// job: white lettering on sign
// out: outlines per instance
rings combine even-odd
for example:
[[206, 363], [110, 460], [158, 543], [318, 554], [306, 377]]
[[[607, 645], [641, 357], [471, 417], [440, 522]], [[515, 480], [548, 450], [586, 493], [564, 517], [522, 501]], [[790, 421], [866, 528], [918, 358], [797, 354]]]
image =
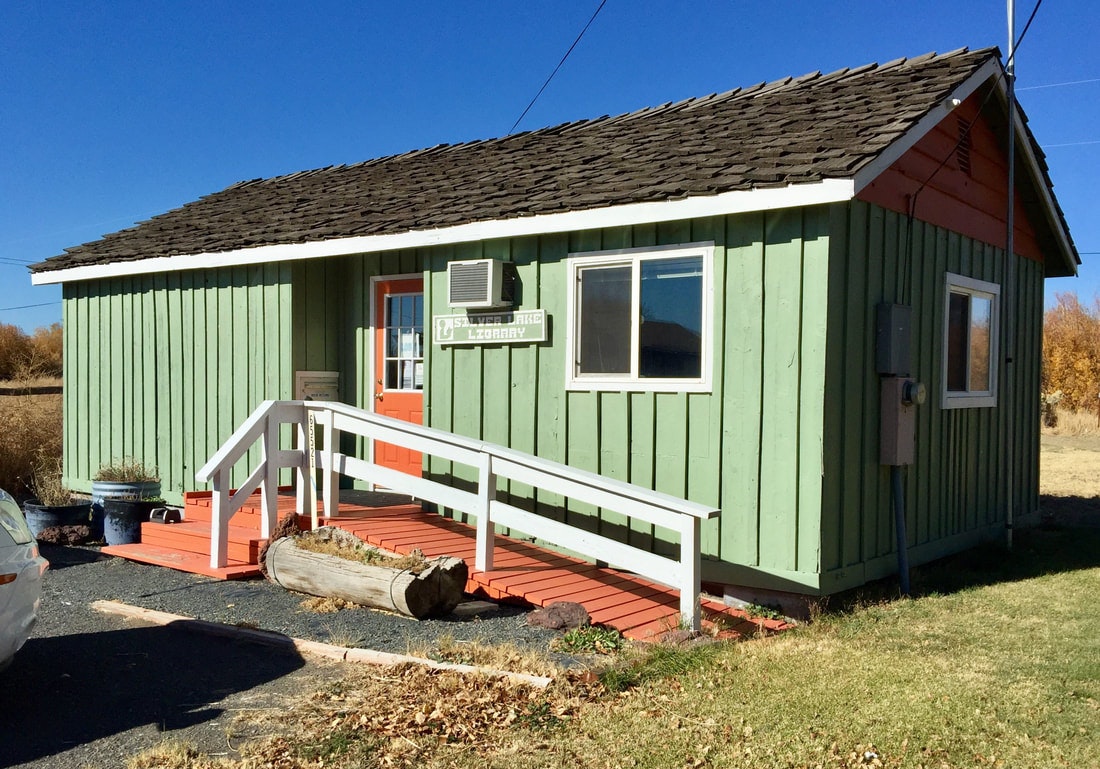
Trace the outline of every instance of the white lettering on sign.
[[445, 345], [476, 344], [480, 342], [491, 343], [541, 342], [546, 340], [546, 310], [526, 310], [510, 312], [436, 316], [433, 320], [433, 336], [436, 344]]

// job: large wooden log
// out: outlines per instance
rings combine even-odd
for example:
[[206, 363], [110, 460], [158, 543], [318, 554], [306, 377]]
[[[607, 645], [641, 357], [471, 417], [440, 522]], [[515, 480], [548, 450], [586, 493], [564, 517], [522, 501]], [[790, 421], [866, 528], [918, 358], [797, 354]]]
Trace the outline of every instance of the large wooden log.
[[[447, 614], [462, 601], [468, 570], [463, 559], [446, 556], [430, 560], [427, 567], [418, 573], [312, 551], [299, 546], [296, 537], [286, 537], [272, 543], [266, 553], [265, 563], [268, 579], [293, 591], [324, 597], [335, 597], [361, 605], [393, 611], [416, 618]], [[343, 532], [336, 534], [329, 532], [328, 537], [354, 536]], [[323, 528], [312, 534], [325, 536]]]

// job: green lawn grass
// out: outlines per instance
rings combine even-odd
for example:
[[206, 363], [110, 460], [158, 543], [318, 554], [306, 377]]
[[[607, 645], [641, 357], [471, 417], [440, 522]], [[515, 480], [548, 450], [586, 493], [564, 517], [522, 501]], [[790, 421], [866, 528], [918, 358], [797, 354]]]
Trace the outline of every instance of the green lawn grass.
[[727, 647], [701, 668], [678, 678], [651, 682], [625, 696], [587, 709], [572, 727], [553, 736], [544, 749], [510, 757], [499, 765], [651, 766], [840, 767], [871, 765], [910, 767], [1100, 767], [1100, 529], [1023, 532], [1012, 554], [995, 547], [974, 551], [924, 569], [915, 576], [920, 597], [857, 606], [781, 636]]
[[350, 670], [334, 689], [310, 694], [277, 718], [281, 736], [246, 749], [240, 762], [159, 748], [131, 761], [129, 767], [480, 767], [930, 767], [1066, 767], [1098, 769], [1100, 756], [1100, 528], [1021, 531], [1012, 552], [990, 545], [915, 571], [913, 599], [890, 598], [888, 582], [846, 606], [835, 600], [814, 622], [777, 636], [697, 649], [653, 649], [634, 658], [633, 689], [594, 696], [591, 684], [563, 681], [544, 691], [491, 680], [420, 671]]

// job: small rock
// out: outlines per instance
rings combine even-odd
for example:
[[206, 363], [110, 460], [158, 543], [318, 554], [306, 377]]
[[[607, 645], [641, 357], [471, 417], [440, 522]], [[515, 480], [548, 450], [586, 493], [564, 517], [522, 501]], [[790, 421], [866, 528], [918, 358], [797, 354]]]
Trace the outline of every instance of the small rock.
[[555, 602], [545, 607], [534, 610], [527, 615], [527, 625], [552, 629], [572, 629], [586, 626], [590, 624], [590, 616], [581, 604], [573, 602]]
[[497, 603], [486, 601], [467, 601], [457, 605], [451, 612], [454, 616], [463, 617], [473, 617], [498, 611], [500, 607]]
[[697, 634], [690, 630], [684, 629], [674, 629], [666, 632], [658, 636], [656, 640], [660, 643], [670, 645], [683, 645], [692, 641], [696, 638]]

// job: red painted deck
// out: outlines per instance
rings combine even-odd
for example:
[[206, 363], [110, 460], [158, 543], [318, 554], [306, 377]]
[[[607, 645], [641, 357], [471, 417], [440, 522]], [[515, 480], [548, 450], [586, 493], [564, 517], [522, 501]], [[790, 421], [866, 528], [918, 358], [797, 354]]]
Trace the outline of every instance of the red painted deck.
[[[447, 554], [465, 559], [471, 566], [466, 593], [501, 601], [519, 601], [541, 606], [563, 600], [579, 602], [588, 610], [593, 623], [613, 627], [631, 639], [653, 639], [679, 626], [679, 597], [677, 591], [637, 577], [542, 549], [532, 544], [502, 536], [497, 536], [494, 569], [483, 573], [472, 569], [475, 557], [475, 528], [422, 510], [416, 503], [371, 507], [367, 493], [350, 492], [355, 501], [341, 501], [339, 517], [322, 522], [348, 530], [370, 544], [402, 554], [419, 548], [428, 558]], [[142, 524], [142, 544], [104, 548], [104, 553], [229, 580], [257, 575], [256, 556], [263, 541], [259, 536], [259, 497], [245, 505], [231, 520], [228, 568], [214, 571], [209, 568], [210, 493], [186, 494], [184, 524]], [[779, 620], [749, 619], [745, 613], [714, 600], [702, 600], [704, 626], [717, 627], [730, 636], [745, 636], [784, 629], [787, 624]], [[292, 496], [279, 496], [280, 517], [295, 509]]]

